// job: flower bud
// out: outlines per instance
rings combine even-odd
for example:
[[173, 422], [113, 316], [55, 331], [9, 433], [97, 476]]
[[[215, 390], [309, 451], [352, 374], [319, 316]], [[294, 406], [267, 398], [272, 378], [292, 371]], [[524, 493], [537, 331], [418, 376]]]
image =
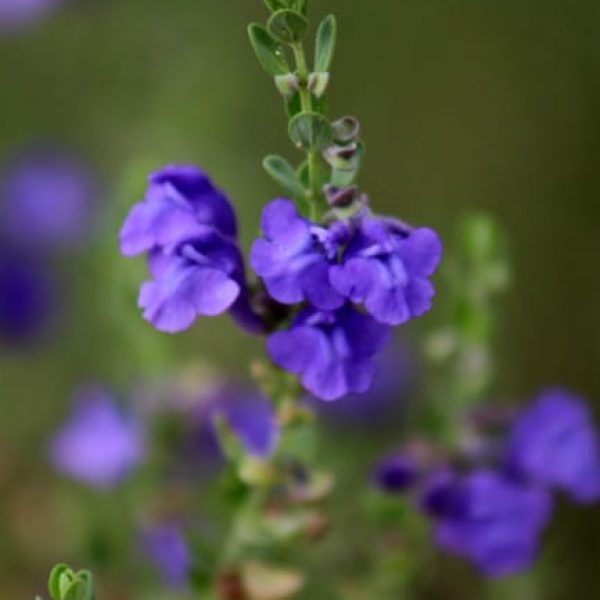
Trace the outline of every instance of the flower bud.
[[312, 92], [317, 98], [321, 98], [325, 94], [330, 78], [330, 74], [327, 72], [312, 72], [309, 77], [307, 86], [308, 90]]
[[358, 161], [360, 156], [358, 146], [355, 142], [347, 146], [342, 146], [334, 145], [329, 147], [324, 151], [323, 155], [325, 159], [335, 170], [342, 171], [354, 171], [358, 165]]
[[288, 99], [294, 96], [294, 94], [298, 92], [300, 86], [298, 78], [294, 73], [288, 73], [284, 75], [278, 75], [274, 77], [275, 84], [278, 90], [284, 98]]
[[358, 141], [360, 134], [360, 122], [354, 117], [350, 116], [346, 116], [332, 123], [332, 126], [334, 134], [334, 138], [337, 143], [344, 145]]
[[323, 191], [326, 199], [329, 206], [336, 208], [345, 208], [349, 206], [357, 199], [358, 193], [358, 187], [354, 185], [347, 187], [338, 187], [329, 184], [325, 186]]

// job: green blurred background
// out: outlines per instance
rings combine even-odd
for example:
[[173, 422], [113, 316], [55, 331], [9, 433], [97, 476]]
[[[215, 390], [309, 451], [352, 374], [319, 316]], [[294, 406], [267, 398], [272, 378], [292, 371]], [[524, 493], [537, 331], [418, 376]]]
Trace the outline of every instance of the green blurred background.
[[[204, 321], [186, 335], [170, 338], [154, 332], [142, 321], [135, 306], [135, 290], [143, 265], [120, 260], [115, 236], [128, 207], [142, 195], [146, 171], [170, 162], [193, 162], [203, 166], [228, 193], [238, 208], [246, 248], [256, 233], [261, 207], [276, 191], [259, 166], [262, 155], [278, 151], [296, 159], [286, 135], [284, 111], [273, 87], [257, 65], [246, 40], [245, 25], [266, 15], [260, 0], [79, 0], [20, 34], [0, 39], [0, 159], [34, 140], [53, 139], [83, 154], [104, 180], [102, 223], [84, 253], [63, 262], [69, 313], [58, 339], [26, 352], [0, 351], [0, 589], [6, 589], [6, 599], [29, 598], [61, 547], [62, 525], [69, 520], [68, 508], [45, 495], [44, 446], [48, 433], [66, 410], [72, 388], [84, 380], [101, 381], [119, 388], [148, 375], [167, 371], [181, 360], [203, 355], [231, 372], [246, 373], [249, 359], [261, 352], [260, 340], [243, 339], [227, 320]], [[482, 0], [314, 0], [314, 14], [337, 13], [342, 31], [331, 86], [330, 115], [355, 114], [361, 118], [368, 154], [361, 182], [378, 210], [438, 229], [444, 239], [451, 240], [458, 217], [472, 210], [486, 210], [496, 217], [509, 236], [515, 274], [513, 288], [504, 306], [498, 350], [498, 396], [526, 398], [548, 383], [572, 387], [592, 400], [600, 398], [600, 8], [597, 1]], [[557, 599], [600, 596], [600, 511], [561, 508], [547, 538], [542, 565], [532, 576], [490, 586], [493, 597]], [[484, 583], [456, 561], [433, 565], [433, 580], [423, 598], [482, 598]], [[439, 322], [445, 300], [442, 293], [430, 320]], [[413, 335], [427, 325], [427, 321], [407, 327]]]

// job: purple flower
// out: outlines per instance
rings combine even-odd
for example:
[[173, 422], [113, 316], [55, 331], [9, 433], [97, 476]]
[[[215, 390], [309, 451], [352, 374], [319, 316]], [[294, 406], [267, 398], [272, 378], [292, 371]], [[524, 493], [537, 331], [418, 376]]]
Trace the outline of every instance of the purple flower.
[[144, 200], [135, 205], [131, 210], [120, 232], [121, 251], [126, 256], [133, 256], [158, 248], [166, 250], [179, 246], [185, 240], [215, 231], [226, 237], [235, 238], [237, 229], [235, 214], [226, 196], [214, 186], [208, 176], [194, 166], [168, 166], [151, 175]]
[[144, 447], [143, 436], [140, 424], [131, 416], [121, 412], [111, 396], [101, 389], [92, 388], [83, 390], [77, 394], [75, 407], [73, 413], [52, 439], [50, 447], [50, 459], [57, 470], [74, 479], [91, 486], [101, 488], [111, 488], [121, 482], [141, 461], [144, 455]]
[[143, 284], [140, 290], [138, 303], [143, 312], [144, 318], [153, 324], [158, 330], [170, 333], [175, 333], [189, 328], [198, 316], [215, 316], [221, 314], [231, 308], [239, 297], [243, 279], [243, 265], [242, 258], [235, 243], [214, 231], [205, 231], [204, 235], [188, 239], [170, 252], [157, 249], [149, 256], [149, 268], [153, 279]]
[[516, 419], [508, 438], [506, 452], [507, 465], [510, 472], [539, 483], [564, 489], [578, 502], [586, 503], [598, 500], [600, 496], [600, 445], [597, 432], [592, 424], [589, 411], [583, 400], [567, 391], [556, 389], [544, 392]]
[[192, 560], [187, 543], [179, 527], [173, 523], [167, 523], [147, 528], [142, 534], [142, 544], [144, 552], [156, 568], [164, 585], [174, 588], [181, 588], [186, 586], [192, 567]]
[[251, 249], [250, 262], [256, 273], [262, 278], [269, 293], [278, 302], [288, 305], [297, 304], [306, 300], [315, 307], [322, 310], [334, 310], [344, 305], [344, 298], [332, 287], [329, 277], [330, 266], [336, 261], [340, 245], [348, 234], [348, 230], [341, 221], [328, 229], [314, 224], [299, 215], [294, 203], [285, 199], [276, 199], [269, 203], [263, 211], [261, 224], [264, 237], [255, 241]]
[[551, 504], [550, 495], [543, 489], [514, 483], [500, 474], [490, 471], [480, 470], [463, 477], [446, 472], [429, 484], [424, 492], [423, 505], [435, 519], [435, 536], [437, 544], [447, 551], [469, 559], [488, 576], [501, 577], [521, 571], [530, 566], [537, 554], [539, 537], [550, 516]]
[[269, 354], [274, 363], [280, 367], [299, 376], [304, 387], [315, 396], [323, 400], [336, 400], [351, 392], [358, 393], [365, 393], [372, 385], [375, 369], [372, 359], [384, 346], [388, 338], [389, 328], [358, 312], [350, 306], [346, 306], [334, 312], [319, 311], [312, 309], [305, 309], [294, 319], [289, 330], [276, 332], [269, 337], [267, 344]]
[[420, 468], [414, 458], [407, 454], [396, 453], [382, 459], [377, 466], [375, 470], [374, 477], [375, 483], [382, 491], [393, 494], [397, 494], [407, 491], [417, 480], [420, 474]]
[[169, 166], [151, 176], [145, 199], [132, 208], [120, 232], [121, 249], [124, 255], [131, 256], [145, 252], [149, 252], [149, 268], [153, 279], [142, 285], [138, 301], [146, 319], [161, 331], [175, 333], [189, 328], [199, 315], [214, 316], [236, 307], [240, 322], [248, 322], [247, 314], [251, 311], [245, 295], [246, 287], [243, 260], [235, 240], [236, 220], [232, 207], [224, 194], [215, 188], [208, 177], [194, 166]]
[[44, 331], [54, 313], [56, 292], [55, 287], [50, 277], [48, 266], [44, 262], [29, 255], [12, 249], [2, 248], [0, 252], [0, 340], [10, 344], [28, 342]]
[[20, 29], [42, 18], [46, 15], [60, 3], [60, 0], [0, 0], [0, 33], [12, 32]]
[[330, 271], [330, 281], [338, 292], [356, 304], [363, 304], [370, 315], [380, 322], [391, 325], [399, 325], [412, 318], [421, 316], [430, 310], [435, 290], [428, 278], [435, 272], [441, 258], [442, 248], [440, 240], [434, 231], [426, 228], [412, 229], [392, 220], [368, 216], [362, 219], [343, 256], [343, 264], [332, 267]]
[[4, 167], [0, 182], [0, 210], [4, 235], [13, 242], [22, 246], [47, 247], [81, 242], [90, 231], [97, 193], [96, 184], [90, 171], [78, 158], [60, 149], [45, 147], [38, 147], [24, 152]]

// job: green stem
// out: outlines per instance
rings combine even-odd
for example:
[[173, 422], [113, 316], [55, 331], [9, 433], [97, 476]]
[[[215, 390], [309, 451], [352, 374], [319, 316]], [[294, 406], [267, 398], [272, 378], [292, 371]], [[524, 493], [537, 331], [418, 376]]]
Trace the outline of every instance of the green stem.
[[[303, 43], [293, 44], [292, 48], [296, 62], [297, 73], [300, 83], [300, 88], [299, 92], [301, 103], [302, 111], [309, 113], [313, 111], [312, 95], [307, 87], [310, 72], [307, 65], [306, 57]], [[319, 154], [315, 152], [307, 152], [309, 181], [308, 197], [310, 201], [311, 215], [311, 220], [316, 220], [317, 214], [317, 203], [320, 197], [319, 180], [318, 174], [319, 170]]]

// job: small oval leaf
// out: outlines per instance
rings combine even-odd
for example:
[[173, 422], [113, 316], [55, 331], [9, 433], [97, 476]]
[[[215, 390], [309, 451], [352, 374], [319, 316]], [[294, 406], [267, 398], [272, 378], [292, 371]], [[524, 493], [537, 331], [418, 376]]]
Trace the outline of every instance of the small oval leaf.
[[322, 73], [329, 72], [334, 53], [337, 39], [337, 22], [335, 16], [330, 15], [323, 20], [318, 29], [316, 38], [315, 61], [315, 66], [314, 71]]
[[287, 160], [282, 157], [275, 155], [270, 155], [265, 158], [262, 164], [269, 175], [290, 194], [295, 197], [303, 197], [305, 194], [305, 189], [297, 173]]
[[62, 575], [70, 570], [68, 566], [64, 564], [57, 564], [52, 570], [49, 577], [48, 584], [48, 589], [51, 596], [53, 600], [60, 600], [60, 583]]
[[282, 43], [290, 44], [294, 44], [302, 40], [306, 32], [308, 26], [308, 22], [306, 18], [293, 10], [286, 9], [277, 11], [270, 17], [267, 27], [270, 34], [277, 40]]
[[248, 33], [250, 41], [259, 62], [265, 71], [272, 76], [284, 75], [290, 72], [290, 68], [281, 47], [263, 26], [253, 23], [248, 28]]
[[315, 152], [319, 152], [330, 146], [333, 140], [333, 134], [331, 125], [327, 119], [322, 115], [315, 113], [305, 113], [297, 114], [290, 122], [289, 127], [289, 135], [295, 145], [306, 151]]

